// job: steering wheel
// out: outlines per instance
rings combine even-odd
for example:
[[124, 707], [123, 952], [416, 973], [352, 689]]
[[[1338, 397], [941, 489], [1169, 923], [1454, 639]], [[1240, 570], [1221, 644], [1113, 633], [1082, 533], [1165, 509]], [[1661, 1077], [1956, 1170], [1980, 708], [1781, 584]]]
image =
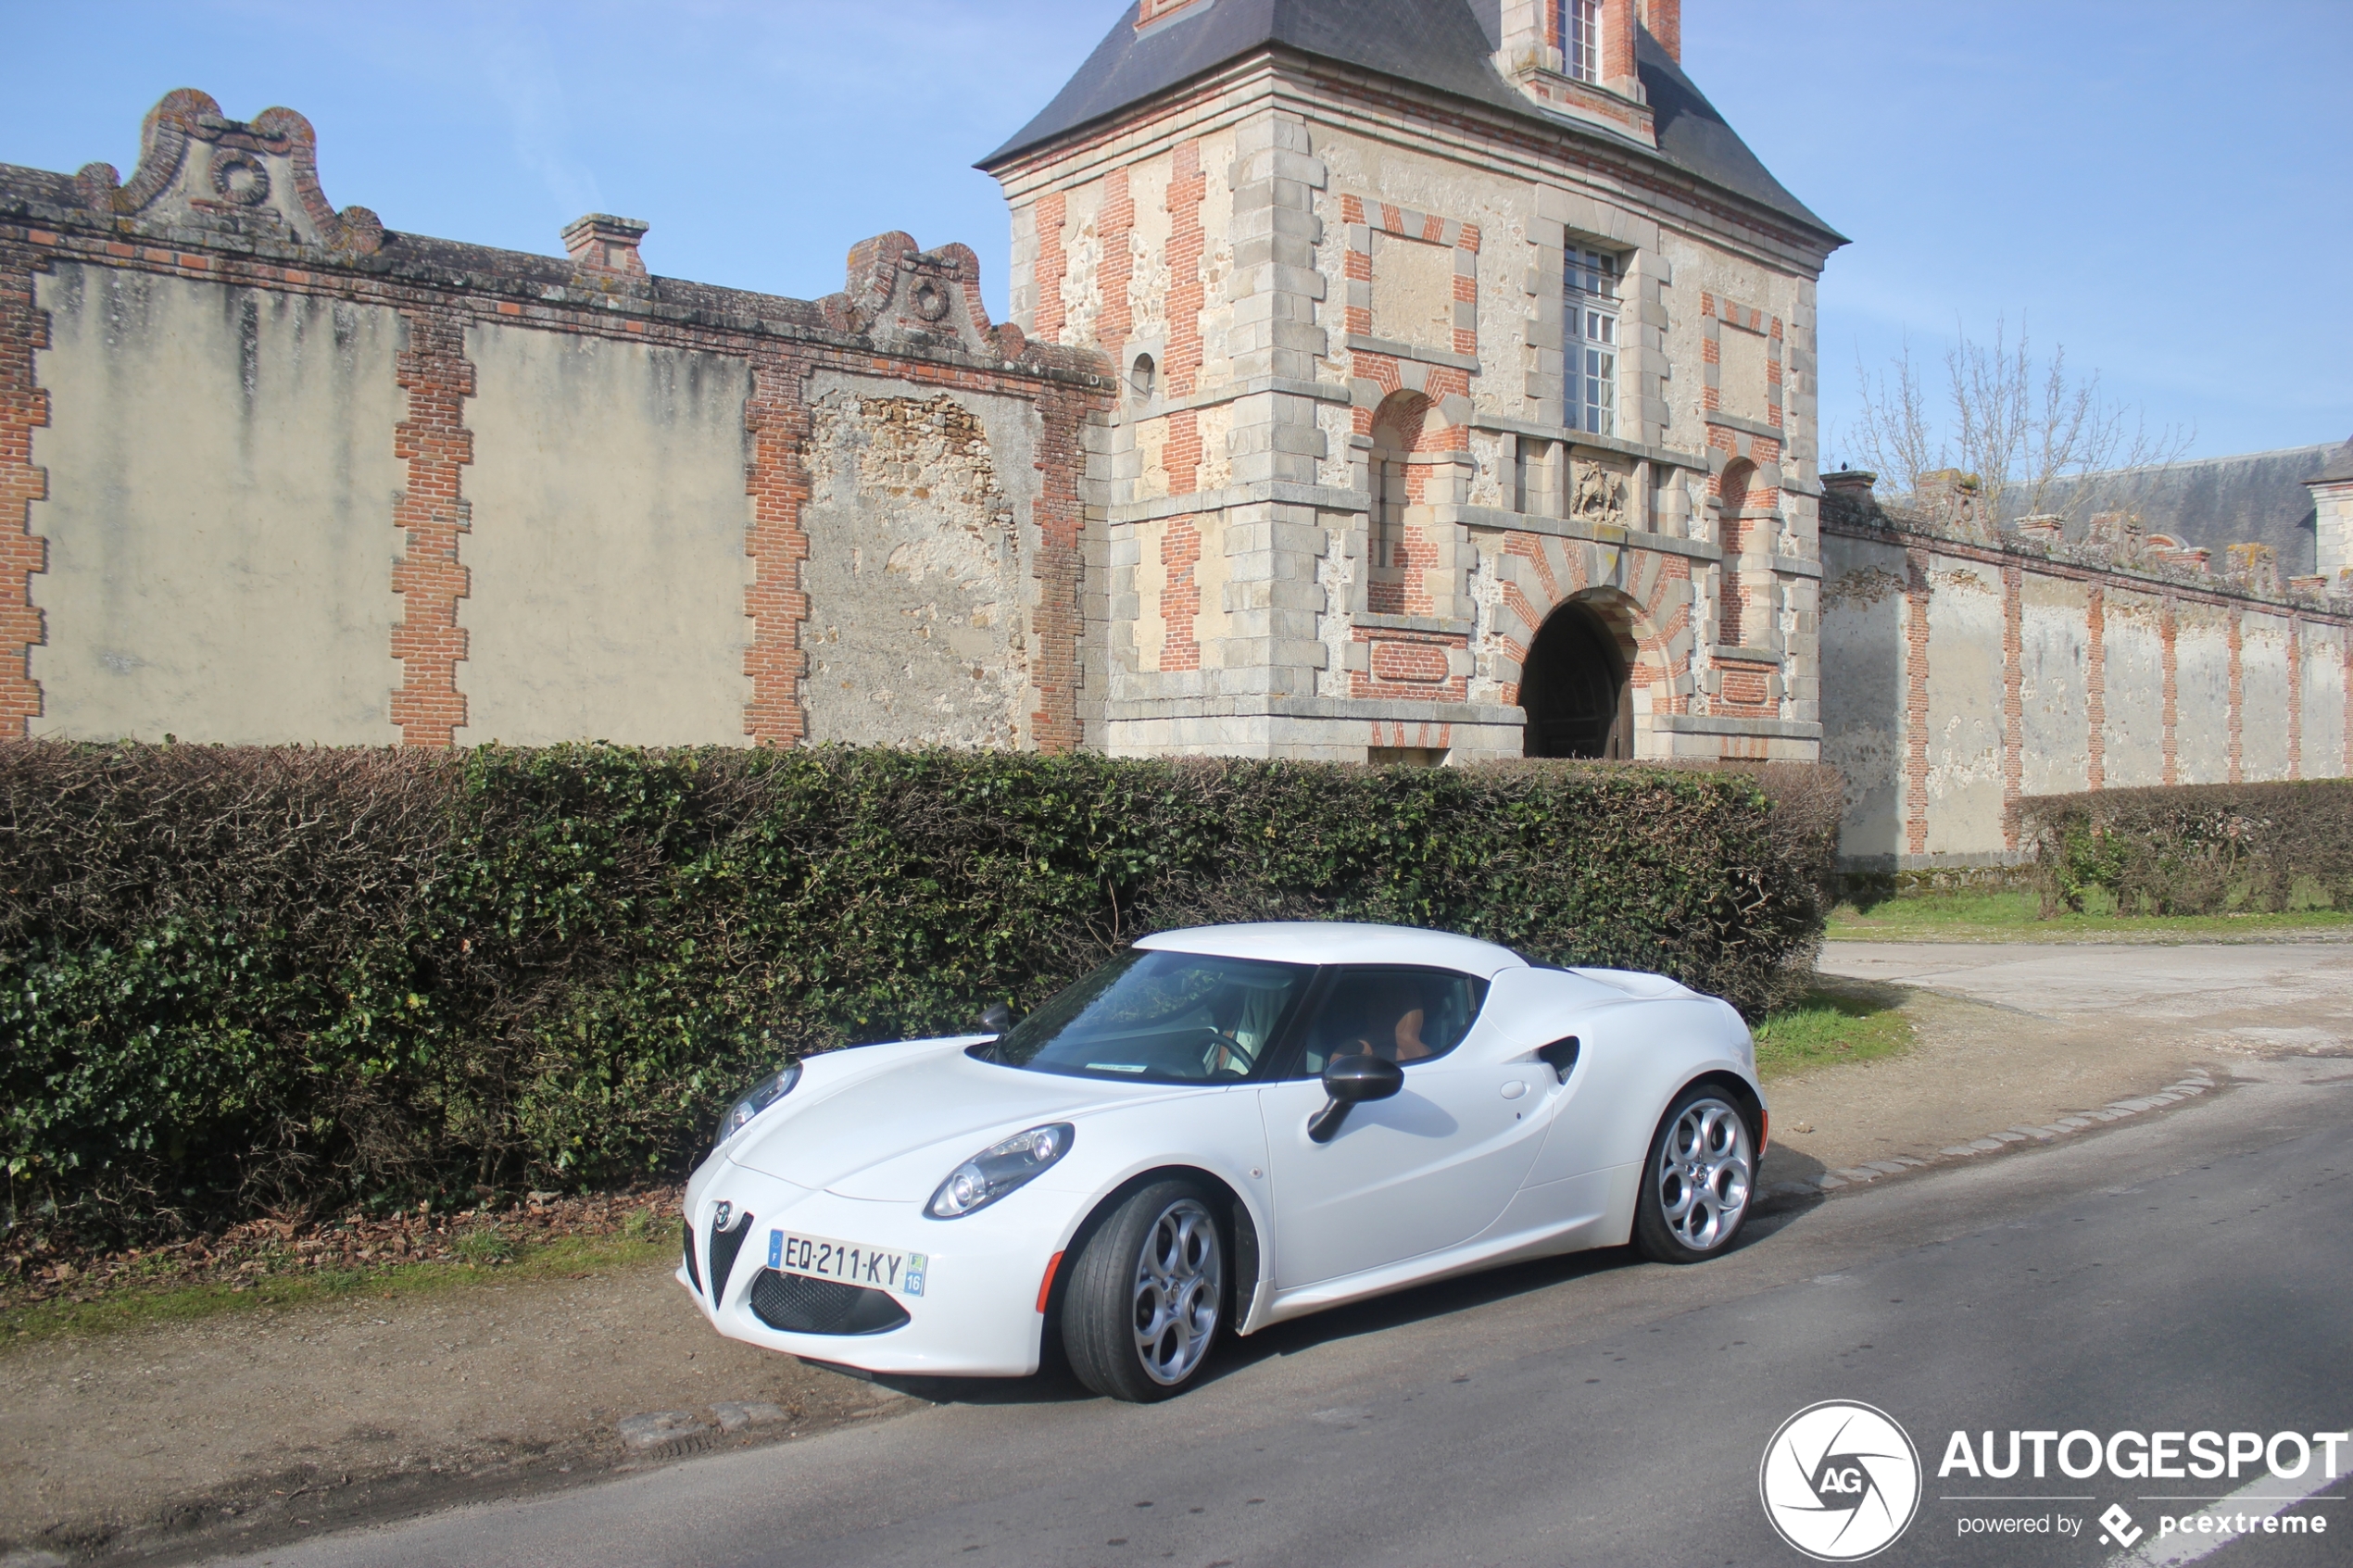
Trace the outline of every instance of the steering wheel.
[[1254, 1060], [1236, 1035], [1227, 1031], [1211, 1030], [1212, 1038], [1206, 1070], [1212, 1075], [1227, 1073], [1238, 1077], [1247, 1075]]

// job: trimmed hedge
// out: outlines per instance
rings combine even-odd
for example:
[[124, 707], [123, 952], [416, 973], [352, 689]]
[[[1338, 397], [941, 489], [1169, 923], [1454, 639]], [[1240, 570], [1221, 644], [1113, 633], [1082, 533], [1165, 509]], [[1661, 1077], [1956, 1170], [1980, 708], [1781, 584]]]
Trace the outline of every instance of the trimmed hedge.
[[1757, 1014], [1815, 954], [1836, 825], [1835, 774], [1816, 768], [1719, 772], [1554, 763], [1442, 770], [854, 749], [649, 751], [595, 746], [464, 752], [69, 746], [0, 744], [0, 1136], [10, 1223], [34, 1221], [139, 1236], [261, 1212], [619, 1183], [678, 1172], [697, 1156], [728, 1095], [787, 1058], [860, 1041], [959, 1031], [988, 999], [1031, 1007], [1139, 935], [1172, 926], [1233, 919], [1342, 917], [1459, 929], [1548, 960], [1661, 969]]
[[2036, 846], [2036, 876], [2045, 917], [2064, 908], [2080, 911], [2092, 890], [2105, 891], [2123, 914], [2171, 915], [2274, 911], [2299, 907], [2353, 909], [2353, 780], [2135, 788], [2025, 798], [2019, 803], [2020, 826]]

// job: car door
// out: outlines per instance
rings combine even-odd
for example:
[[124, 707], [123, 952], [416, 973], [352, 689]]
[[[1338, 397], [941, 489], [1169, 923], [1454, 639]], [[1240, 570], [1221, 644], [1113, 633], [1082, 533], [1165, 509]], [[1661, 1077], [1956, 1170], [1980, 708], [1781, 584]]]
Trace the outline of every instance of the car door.
[[[1541, 1139], [1541, 1122], [1529, 1115], [1552, 1073], [1539, 1062], [1497, 1060], [1492, 1053], [1458, 1049], [1472, 1029], [1487, 984], [1474, 977], [1442, 970], [1365, 966], [1336, 969], [1323, 977], [1290, 1047], [1285, 1074], [1259, 1090], [1268, 1145], [1274, 1215], [1272, 1266], [1277, 1290], [1316, 1284], [1408, 1260], [1466, 1241], [1497, 1219], [1520, 1184]], [[1399, 1060], [1404, 1086], [1394, 1098], [1355, 1106], [1329, 1142], [1316, 1143], [1306, 1125], [1326, 1102], [1319, 1074], [1329, 1057], [1363, 1050]]]

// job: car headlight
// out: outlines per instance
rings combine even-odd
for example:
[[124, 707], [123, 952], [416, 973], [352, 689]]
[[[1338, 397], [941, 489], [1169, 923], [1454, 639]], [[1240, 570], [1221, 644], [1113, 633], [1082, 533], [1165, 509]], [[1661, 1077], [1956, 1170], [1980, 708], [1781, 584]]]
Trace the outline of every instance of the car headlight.
[[1070, 1123], [1051, 1123], [1032, 1128], [993, 1145], [959, 1165], [943, 1182], [927, 1205], [927, 1213], [934, 1218], [951, 1219], [970, 1214], [1022, 1186], [1063, 1157], [1072, 1146], [1076, 1131]]
[[780, 1072], [764, 1078], [742, 1095], [731, 1105], [719, 1128], [716, 1142], [724, 1143], [768, 1107], [790, 1092], [801, 1075], [801, 1064], [794, 1063]]

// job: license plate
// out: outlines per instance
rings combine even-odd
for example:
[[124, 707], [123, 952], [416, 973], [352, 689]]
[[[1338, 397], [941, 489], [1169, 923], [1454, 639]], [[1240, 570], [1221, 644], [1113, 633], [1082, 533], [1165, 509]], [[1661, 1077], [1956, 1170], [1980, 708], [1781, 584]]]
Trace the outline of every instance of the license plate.
[[928, 1259], [925, 1253], [887, 1250], [862, 1245], [772, 1230], [769, 1242], [768, 1267], [783, 1272], [875, 1288], [918, 1298], [924, 1295]]

